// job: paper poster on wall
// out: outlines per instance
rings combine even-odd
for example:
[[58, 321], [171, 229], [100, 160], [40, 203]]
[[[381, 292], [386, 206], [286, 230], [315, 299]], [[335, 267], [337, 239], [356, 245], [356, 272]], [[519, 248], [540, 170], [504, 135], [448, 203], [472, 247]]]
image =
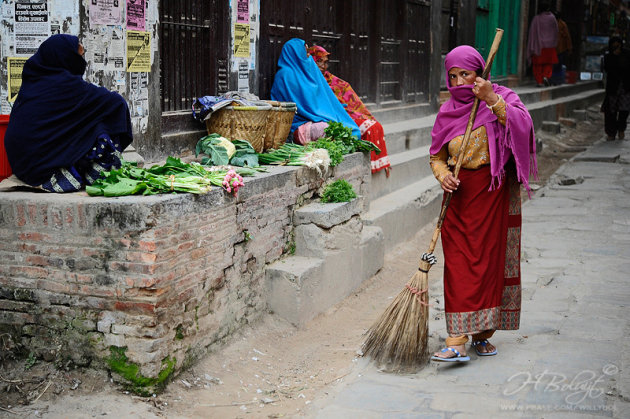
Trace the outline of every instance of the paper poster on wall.
[[150, 32], [132, 31], [127, 31], [127, 72], [151, 72], [151, 36]]
[[79, 11], [78, 13], [79, 2], [72, 0], [56, 0], [51, 6], [53, 9], [50, 14], [55, 14], [60, 17], [78, 17]]
[[122, 28], [116, 27], [111, 29], [112, 30], [109, 42], [107, 46], [107, 63], [108, 69], [113, 70], [124, 70], [125, 66], [124, 61], [124, 57], [125, 55], [123, 33]]
[[8, 3], [2, 3], [0, 6], [1, 6], [0, 10], [0, 14], [2, 18], [12, 19], [14, 15], [14, 8], [12, 4]]
[[19, 0], [15, 2], [15, 21], [14, 25], [15, 43], [15, 53], [20, 56], [27, 55], [33, 55], [37, 50], [40, 44], [51, 35], [48, 8], [48, 4], [46, 0], [35, 3], [29, 1]]
[[146, 0], [127, 0], [127, 30], [145, 31], [146, 25], [146, 14], [147, 4]]
[[148, 73], [142, 72], [138, 73], [131, 73], [130, 78], [129, 85], [130, 97], [135, 100], [148, 100]]
[[238, 65], [238, 92], [249, 92], [249, 71], [248, 67], [249, 67], [247, 60], [241, 60]]
[[235, 20], [239, 23], [249, 23], [249, 0], [238, 0], [237, 3], [237, 20]]
[[8, 91], [8, 102], [15, 102], [21, 86], [22, 82], [22, 72], [24, 65], [28, 58], [26, 57], [7, 57], [7, 67], [8, 77], [7, 81]]
[[235, 23], [234, 34], [234, 56], [237, 57], [248, 58], [250, 55], [250, 24]]
[[120, 2], [125, 0], [89, 0], [89, 13], [90, 25], [98, 24], [103, 25], [122, 25], [122, 20], [121, 7]]

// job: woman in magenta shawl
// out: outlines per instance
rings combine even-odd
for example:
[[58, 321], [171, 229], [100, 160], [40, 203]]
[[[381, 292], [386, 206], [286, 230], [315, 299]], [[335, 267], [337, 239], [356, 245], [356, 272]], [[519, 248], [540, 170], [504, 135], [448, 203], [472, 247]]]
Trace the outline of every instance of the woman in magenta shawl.
[[[433, 172], [446, 194], [453, 193], [441, 230], [445, 262], [444, 279], [444, 294], [447, 332], [446, 347], [432, 357], [433, 361], [456, 362], [468, 361], [465, 344], [472, 334], [472, 347], [479, 356], [497, 355], [497, 349], [488, 340], [496, 330], [518, 330], [520, 317], [520, 240], [521, 218], [520, 183], [529, 191], [528, 177], [536, 172], [534, 128], [529, 113], [517, 95], [509, 89], [480, 78], [485, 63], [480, 54], [471, 46], [460, 46], [448, 53], [445, 59], [446, 81], [451, 98], [441, 106], [433, 129], [430, 160]], [[457, 155], [464, 135], [475, 97], [481, 101], [473, 129], [463, 160], [458, 179], [453, 176]]]

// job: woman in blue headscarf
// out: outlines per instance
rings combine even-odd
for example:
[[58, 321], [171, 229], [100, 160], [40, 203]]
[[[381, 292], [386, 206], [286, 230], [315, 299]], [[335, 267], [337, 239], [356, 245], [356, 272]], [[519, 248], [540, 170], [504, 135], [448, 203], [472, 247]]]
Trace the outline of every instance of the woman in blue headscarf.
[[24, 182], [51, 192], [70, 192], [78, 190], [97, 179], [101, 172], [121, 167], [120, 154], [132, 141], [132, 132], [128, 105], [123, 97], [102, 87], [98, 87], [83, 80], [86, 64], [83, 47], [76, 36], [57, 34], [44, 41], [36, 53], [26, 61], [22, 75], [22, 84], [11, 113], [5, 137], [5, 147], [13, 173]]
[[271, 91], [271, 99], [279, 101], [295, 102], [297, 106], [297, 112], [292, 124], [291, 133], [296, 141], [303, 144], [322, 136], [323, 130], [330, 121], [339, 122], [352, 129], [353, 133], [357, 138], [362, 137], [359, 128], [349, 116], [334, 94], [314, 61], [307, 53], [307, 47], [304, 40], [295, 38], [288, 41], [283, 47], [278, 63], [279, 70], [276, 74]]

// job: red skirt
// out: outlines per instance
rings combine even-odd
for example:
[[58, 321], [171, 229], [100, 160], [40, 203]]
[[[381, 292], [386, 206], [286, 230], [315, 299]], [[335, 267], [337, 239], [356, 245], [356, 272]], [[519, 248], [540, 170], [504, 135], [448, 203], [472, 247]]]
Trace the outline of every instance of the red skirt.
[[353, 118], [354, 122], [359, 126], [361, 133], [361, 139], [374, 144], [382, 151], [378, 154], [372, 150], [371, 155], [371, 171], [373, 173], [391, 166], [389, 158], [387, 154], [387, 149], [384, 136], [384, 130], [381, 124], [374, 119], [369, 119]]
[[555, 48], [541, 48], [541, 55], [532, 55], [532, 65], [558, 64], [558, 60], [557, 53]]
[[449, 335], [475, 334], [487, 330], [514, 330], [519, 328], [521, 299], [520, 268], [520, 249], [521, 215], [520, 187], [512, 170], [508, 171], [502, 185], [493, 191], [489, 191], [491, 178], [489, 165], [476, 170], [462, 169], [459, 174], [461, 183], [451, 200], [442, 227], [441, 234], [445, 261], [444, 282], [446, 320]]

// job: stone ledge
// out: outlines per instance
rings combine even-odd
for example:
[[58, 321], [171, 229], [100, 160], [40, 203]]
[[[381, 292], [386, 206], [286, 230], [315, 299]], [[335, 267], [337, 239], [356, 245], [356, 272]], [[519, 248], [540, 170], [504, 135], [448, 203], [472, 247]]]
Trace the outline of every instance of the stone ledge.
[[299, 209], [294, 212], [293, 222], [294, 226], [305, 224], [314, 224], [319, 227], [329, 229], [350, 219], [352, 216], [360, 214], [363, 207], [363, 197], [359, 197], [349, 202], [335, 203], [329, 203], [313, 202]]
[[[270, 167], [268, 172], [247, 178], [237, 198], [216, 187], [206, 195], [172, 194], [148, 196], [90, 197], [84, 192], [65, 194], [38, 193], [21, 191], [0, 192], [0, 231], [4, 239], [0, 243], [0, 277], [4, 280], [0, 292], [0, 328], [10, 324], [13, 339], [37, 357], [63, 362], [70, 355], [76, 365], [101, 364], [110, 355], [108, 346], [127, 347], [127, 356], [144, 377], [158, 377], [164, 359], [173, 359], [175, 373], [246, 323], [256, 320], [269, 307], [264, 282], [266, 267], [283, 258], [292, 239], [293, 213], [300, 205], [311, 200], [328, 180], [344, 178], [363, 196], [369, 195], [370, 169], [368, 154], [355, 153], [321, 176], [306, 167]], [[284, 290], [299, 286], [304, 316], [311, 317], [340, 295], [324, 262], [314, 262], [313, 266], [283, 282]], [[330, 237], [330, 246], [339, 246], [338, 240], [350, 237], [354, 240], [343, 263], [369, 248], [371, 271], [377, 268], [380, 235], [373, 232], [360, 241], [356, 232], [360, 223], [356, 214], [342, 224], [358, 225], [354, 230], [341, 229], [342, 235]], [[78, 322], [86, 326], [85, 340], [78, 344], [74, 331], [66, 326]], [[346, 273], [341, 282], [366, 279], [360, 273], [350, 276]], [[329, 231], [308, 223], [323, 236], [330, 236]], [[47, 310], [45, 315], [34, 314], [34, 308]], [[361, 273], [357, 259], [352, 268]], [[289, 300], [285, 304], [289, 307], [295, 300]]]

